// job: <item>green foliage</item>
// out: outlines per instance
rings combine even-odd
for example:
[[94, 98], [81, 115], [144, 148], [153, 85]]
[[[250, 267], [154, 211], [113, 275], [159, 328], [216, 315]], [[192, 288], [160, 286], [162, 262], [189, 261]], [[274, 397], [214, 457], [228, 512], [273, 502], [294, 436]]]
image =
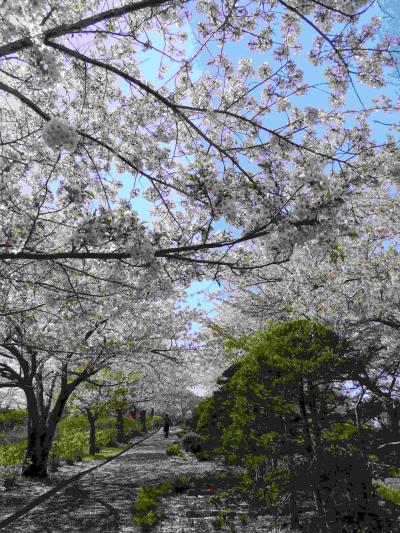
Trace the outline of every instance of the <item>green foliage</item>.
[[80, 415], [82, 416], [69, 416], [64, 418], [59, 422], [58, 427], [58, 431], [63, 433], [67, 433], [70, 431], [86, 431], [88, 428], [88, 422], [86, 416]]
[[340, 261], [345, 261], [346, 257], [346, 256], [344, 252], [343, 246], [341, 243], [337, 243], [332, 247], [330, 257], [330, 263], [336, 265], [340, 259]]
[[183, 459], [187, 459], [181, 449], [180, 445], [178, 442], [174, 442], [176, 443], [173, 443], [166, 448], [166, 451], [167, 455], [171, 456], [175, 456], [179, 457]]
[[400, 505], [400, 490], [395, 488], [389, 487], [383, 484], [379, 484], [376, 489], [377, 493], [383, 498], [392, 502], [398, 505]]
[[97, 429], [96, 432], [96, 445], [101, 448], [104, 448], [110, 445], [110, 443], [115, 442], [117, 433], [117, 430], [114, 428], [110, 429]]
[[387, 472], [387, 476], [390, 477], [400, 477], [400, 469], [394, 466], [392, 466], [388, 468]]
[[[337, 382], [348, 379], [349, 374], [354, 368], [346, 343], [327, 327], [308, 320], [296, 320], [274, 324], [269, 324], [268, 328], [246, 337], [234, 345], [243, 349], [244, 355], [225, 372], [218, 381], [220, 389], [200, 403], [196, 411], [197, 421], [196, 430], [203, 440], [202, 446], [224, 456], [227, 463], [238, 464], [246, 468], [239, 489], [258, 502], [270, 508], [280, 508], [292, 487], [306, 483], [304, 474], [310, 471], [309, 438], [314, 442], [321, 442], [327, 457], [327, 463], [340, 459], [344, 452], [348, 456], [357, 451], [359, 435], [356, 426], [341, 418], [333, 407], [342, 401], [336, 392]], [[366, 437], [370, 429], [363, 428]], [[322, 388], [314, 384], [324, 383]]]
[[26, 409], [11, 409], [0, 414], [0, 428], [4, 430], [8, 430], [14, 428], [16, 425], [17, 427], [22, 426], [26, 423], [27, 413]]
[[52, 446], [51, 451], [63, 459], [73, 461], [77, 453], [84, 454], [88, 452], [89, 442], [89, 430], [73, 429], [68, 429], [68, 424], [67, 427], [62, 427], [59, 429], [59, 433]]
[[[74, 416], [68, 417], [61, 420], [58, 427], [57, 435], [53, 443], [51, 451], [59, 456], [61, 459], [73, 461], [77, 454], [88, 457], [89, 443], [89, 425], [86, 416]], [[116, 435], [115, 422], [112, 417], [104, 416], [97, 420], [96, 425], [96, 445], [102, 448], [107, 448], [111, 443], [115, 442]]]
[[182, 444], [185, 450], [190, 452], [197, 453], [201, 451], [201, 443], [200, 438], [197, 434], [192, 432], [188, 432], [183, 438], [182, 440]]
[[165, 483], [155, 486], [144, 486], [139, 489], [136, 498], [132, 511], [133, 513], [133, 524], [140, 526], [149, 527], [155, 525], [156, 521], [161, 518], [161, 514], [158, 511], [161, 497], [172, 491], [173, 485], [169, 483]]
[[140, 433], [141, 433], [142, 429], [141, 425], [137, 420], [129, 418], [124, 416], [123, 418], [124, 432], [125, 435], [130, 436]]
[[214, 520], [213, 524], [215, 528], [219, 529], [227, 525], [227, 516], [225, 512], [223, 511], [218, 511], [218, 512]]
[[16, 467], [22, 464], [24, 459], [25, 452], [26, 446], [26, 440], [21, 440], [20, 442], [9, 444], [5, 444], [0, 446], [0, 465], [6, 465], [12, 467]]
[[[146, 417], [146, 431], [148, 431], [162, 421], [162, 417], [157, 415], [156, 415], [152, 417]], [[141, 431], [141, 427], [140, 425], [140, 429]]]
[[345, 451], [348, 453], [353, 453], [357, 451], [358, 445], [357, 439], [358, 435], [358, 430], [357, 425], [346, 422], [335, 422], [328, 427], [330, 428], [323, 431], [323, 439], [327, 442], [329, 451], [338, 452]]

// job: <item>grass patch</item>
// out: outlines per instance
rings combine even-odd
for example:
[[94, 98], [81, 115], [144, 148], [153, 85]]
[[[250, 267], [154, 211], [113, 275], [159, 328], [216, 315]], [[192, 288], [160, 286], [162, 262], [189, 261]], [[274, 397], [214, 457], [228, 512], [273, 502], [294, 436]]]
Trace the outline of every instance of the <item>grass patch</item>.
[[166, 451], [167, 455], [172, 456], [176, 456], [181, 458], [182, 459], [186, 460], [186, 458], [184, 454], [181, 449], [180, 445], [177, 441], [176, 443], [173, 443], [166, 448]]
[[125, 448], [119, 447], [106, 447], [101, 450], [101, 451], [91, 455], [87, 454], [82, 455], [82, 460], [84, 461], [88, 461], [100, 459], [107, 459], [116, 455], [124, 449]]
[[397, 468], [393, 466], [392, 466], [388, 469], [387, 474], [387, 476], [390, 477], [400, 477], [400, 470]]
[[161, 498], [173, 490], [173, 485], [169, 483], [164, 483], [156, 486], [144, 486], [139, 489], [136, 498], [132, 511], [133, 517], [133, 523], [146, 529], [150, 529], [163, 515], [159, 512], [160, 500]]
[[379, 495], [383, 498], [392, 502], [398, 505], [400, 505], [400, 490], [395, 488], [389, 487], [383, 484], [381, 484], [377, 486], [376, 490]]

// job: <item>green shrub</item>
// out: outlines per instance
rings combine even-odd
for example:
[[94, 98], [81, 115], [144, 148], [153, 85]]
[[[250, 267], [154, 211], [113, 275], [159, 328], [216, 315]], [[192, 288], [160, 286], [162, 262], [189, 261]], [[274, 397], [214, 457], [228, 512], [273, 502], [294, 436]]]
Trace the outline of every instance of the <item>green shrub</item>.
[[0, 429], [6, 429], [12, 428], [16, 426], [22, 426], [25, 424], [27, 415], [27, 409], [11, 409], [0, 414]]
[[13, 467], [17, 467], [23, 463], [25, 453], [26, 445], [26, 440], [22, 440], [17, 443], [7, 444], [0, 446], [0, 465], [3, 465]]
[[[53, 444], [51, 451], [56, 454], [62, 459], [69, 461], [75, 461], [78, 457], [82, 457], [88, 455], [89, 445], [89, 426], [86, 417], [82, 416], [64, 418], [59, 425], [56, 438]], [[113, 418], [109, 417], [100, 417], [96, 423], [96, 445], [101, 448], [105, 448], [115, 441], [116, 435], [115, 422]]]
[[376, 490], [379, 495], [383, 498], [392, 502], [398, 505], [400, 505], [400, 490], [395, 488], [389, 487], [383, 484], [379, 484]]
[[133, 521], [135, 525], [146, 527], [154, 526], [156, 522], [162, 516], [158, 511], [161, 497], [171, 492], [173, 488], [173, 485], [169, 483], [165, 483], [157, 486], [144, 486], [139, 489], [133, 507]]
[[219, 529], [225, 526], [227, 526], [227, 516], [225, 512], [223, 511], [218, 511], [218, 512], [214, 521], [213, 524], [216, 529]]
[[135, 434], [141, 433], [142, 429], [141, 425], [137, 420], [129, 418], [124, 416], [123, 418], [124, 430], [124, 434], [129, 437], [130, 436], [137, 435]]
[[182, 444], [184, 448], [186, 451], [190, 451], [194, 453], [197, 453], [201, 451], [201, 442], [200, 437], [196, 433], [190, 432], [184, 436], [182, 440]]
[[400, 470], [397, 468], [393, 466], [392, 466], [388, 468], [387, 472], [387, 476], [390, 477], [400, 477]]
[[72, 430], [68, 432], [62, 431], [53, 443], [51, 450], [54, 453], [64, 460], [74, 461], [75, 457], [78, 452], [82, 454], [87, 453], [89, 444], [89, 431]]
[[117, 432], [115, 428], [111, 429], [97, 429], [96, 432], [96, 445], [100, 448], [104, 448], [108, 446], [112, 443], [115, 442]]
[[177, 441], [166, 448], [166, 451], [167, 455], [171, 456], [175, 456], [179, 457], [183, 459], [187, 459], [186, 458], [180, 447], [180, 445]]
[[3, 483], [5, 487], [9, 487], [14, 485], [16, 479], [19, 474], [20, 470], [20, 465], [8, 466], [10, 465], [0, 465], [0, 478], [4, 479], [3, 480]]
[[178, 476], [174, 481], [174, 490], [177, 492], [183, 492], [183, 491], [188, 489], [191, 485], [189, 478], [186, 476]]
[[78, 416], [69, 416], [62, 419], [61, 420], [58, 425], [58, 432], [67, 432], [71, 430], [79, 430], [84, 431], [88, 430], [88, 422], [86, 417], [82, 415]]
[[[153, 427], [157, 425], [158, 423], [162, 421], [162, 417], [157, 415], [154, 415], [156, 416], [146, 418], [146, 430], [148, 431]], [[140, 427], [141, 429], [141, 426]]]
[[186, 431], [182, 430], [180, 430], [177, 434], [178, 437], [180, 438], [184, 437], [184, 436], [186, 433]]
[[89, 442], [89, 437], [88, 422], [84, 416], [78, 416], [76, 417], [68, 417], [61, 420], [59, 424], [56, 436], [51, 449], [52, 453], [54, 453], [62, 459], [70, 461], [74, 461], [76, 457], [77, 453], [83, 454], [88, 452]]

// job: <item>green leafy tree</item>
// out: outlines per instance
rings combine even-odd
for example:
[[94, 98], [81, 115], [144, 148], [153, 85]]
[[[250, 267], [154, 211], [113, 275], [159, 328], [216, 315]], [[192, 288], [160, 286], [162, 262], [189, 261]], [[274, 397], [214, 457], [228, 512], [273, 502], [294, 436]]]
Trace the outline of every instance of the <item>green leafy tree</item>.
[[139, 375], [136, 373], [125, 374], [120, 371], [113, 372], [109, 369], [105, 367], [96, 378], [82, 384], [72, 397], [73, 407], [86, 416], [89, 424], [89, 453], [93, 454], [99, 449], [96, 445], [96, 421], [103, 415], [112, 410], [116, 412], [116, 419], [117, 440], [123, 442], [125, 438], [124, 429], [123, 413], [127, 408], [134, 394], [134, 384], [138, 379]]
[[140, 373], [131, 372], [127, 374], [121, 371], [110, 373], [110, 378], [116, 383], [117, 383], [115, 387], [110, 388], [109, 397], [107, 404], [108, 408], [114, 412], [116, 417], [116, 426], [117, 434], [116, 438], [118, 442], [124, 442], [126, 439], [123, 413], [127, 411], [128, 407], [131, 405], [135, 398], [135, 386], [140, 378]]
[[[292, 525], [297, 525], [299, 513], [298, 504], [303, 498], [301, 491], [308, 487], [315, 503], [317, 514], [317, 528], [325, 532], [337, 530], [337, 521], [346, 513], [349, 521], [365, 522], [369, 528], [380, 527], [377, 520], [376, 501], [370, 472], [354, 444], [357, 428], [338, 412], [343, 400], [339, 387], [359, 363], [346, 343], [327, 327], [308, 320], [296, 320], [291, 322], [275, 324], [247, 338], [244, 347], [244, 355], [236, 366], [231, 367], [232, 375], [223, 386], [226, 412], [219, 418], [223, 425], [219, 446], [228, 459], [244, 465], [246, 469], [243, 482], [256, 498], [274, 507], [281, 507], [284, 501], [288, 502]], [[204, 407], [203, 420], [200, 415], [198, 426], [199, 431], [207, 426]], [[218, 395], [207, 407], [218, 406]], [[212, 417], [212, 409], [209, 409], [208, 428]]]

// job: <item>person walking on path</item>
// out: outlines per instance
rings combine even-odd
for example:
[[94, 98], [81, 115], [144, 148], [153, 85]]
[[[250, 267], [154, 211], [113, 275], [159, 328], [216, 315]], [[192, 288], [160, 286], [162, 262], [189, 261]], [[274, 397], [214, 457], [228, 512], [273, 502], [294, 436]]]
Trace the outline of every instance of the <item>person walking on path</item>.
[[164, 414], [163, 419], [163, 425], [164, 437], [167, 438], [168, 438], [171, 422], [170, 418], [168, 414]]

